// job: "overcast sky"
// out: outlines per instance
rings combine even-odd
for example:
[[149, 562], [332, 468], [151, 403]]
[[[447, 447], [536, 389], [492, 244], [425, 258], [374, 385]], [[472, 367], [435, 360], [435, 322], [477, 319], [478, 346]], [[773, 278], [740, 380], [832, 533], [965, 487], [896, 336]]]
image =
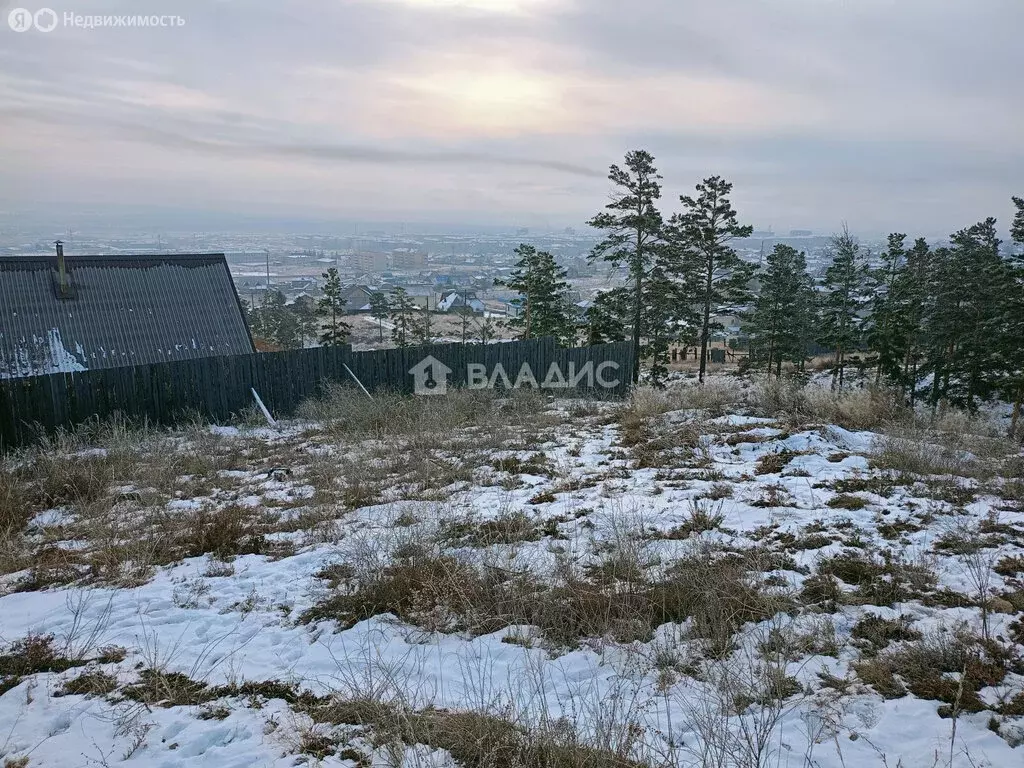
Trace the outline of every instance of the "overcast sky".
[[757, 227], [835, 229], [846, 219], [854, 231], [944, 234], [991, 214], [1008, 220], [1011, 194], [1024, 194], [1024, 85], [1021, 80], [1024, 0], [315, 0], [47, 0], [47, 6], [62, 15], [174, 14], [186, 20], [182, 27], [81, 29], [60, 24], [52, 32], [13, 32], [5, 22], [14, 7], [37, 11], [43, 2], [0, 0], [0, 206], [11, 208], [157, 206], [243, 213], [394, 220], [578, 226], [608, 201], [607, 166], [633, 147], [652, 150], [665, 179], [666, 212], [704, 175], [722, 174], [735, 183], [734, 200], [744, 221]]

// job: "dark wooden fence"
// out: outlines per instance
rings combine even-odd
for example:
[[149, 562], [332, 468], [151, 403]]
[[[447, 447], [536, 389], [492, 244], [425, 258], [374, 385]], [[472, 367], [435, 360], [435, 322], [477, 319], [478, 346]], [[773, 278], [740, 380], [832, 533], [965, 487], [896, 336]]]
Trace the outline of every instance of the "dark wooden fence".
[[[352, 375], [370, 391], [390, 390], [411, 394], [414, 390], [413, 368], [429, 357], [451, 370], [446, 386], [533, 386], [528, 375], [520, 377], [525, 362], [539, 386], [549, 388], [553, 394], [587, 393], [602, 397], [622, 397], [628, 393], [634, 358], [633, 345], [627, 342], [572, 349], [559, 349], [551, 338], [494, 344], [449, 344], [357, 352], [348, 347], [326, 347], [261, 354], [207, 358], [146, 365], [0, 380], [0, 450], [27, 444], [43, 432], [50, 433], [118, 413], [130, 419], [146, 419], [149, 423], [172, 426], [191, 413], [213, 422], [225, 422], [255, 403], [251, 392], [254, 388], [274, 416], [290, 416], [301, 401], [322, 394], [325, 381], [357, 386]], [[445, 369], [433, 365], [432, 377]], [[574, 387], [560, 386], [563, 379]]]

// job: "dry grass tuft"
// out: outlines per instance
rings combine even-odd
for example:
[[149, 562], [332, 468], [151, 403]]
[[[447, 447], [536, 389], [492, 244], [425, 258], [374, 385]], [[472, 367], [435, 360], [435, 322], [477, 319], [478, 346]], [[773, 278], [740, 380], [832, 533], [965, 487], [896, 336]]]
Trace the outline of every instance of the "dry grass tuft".
[[909, 692], [920, 698], [944, 702], [939, 709], [940, 717], [954, 716], [961, 712], [1001, 711], [1002, 705], [987, 705], [979, 696], [980, 689], [1001, 684], [1008, 672], [1020, 670], [1021, 662], [1014, 652], [992, 641], [984, 641], [961, 626], [951, 630], [944, 628], [904, 643], [897, 649], [854, 664], [859, 677], [887, 698], [898, 698]]
[[[842, 598], [852, 603], [871, 604], [887, 606], [926, 594], [936, 587], [937, 577], [930, 563], [923, 561], [907, 561], [900, 554], [886, 550], [880, 553], [851, 548], [832, 556], [819, 560], [817, 567], [819, 577], [834, 577], [856, 588], [852, 594], [841, 593]], [[808, 598], [815, 602], [812, 598], [817, 596], [826, 600], [840, 598], [828, 587], [829, 581], [819, 579]]]
[[522, 389], [507, 391], [458, 389], [441, 398], [412, 397], [392, 392], [377, 392], [370, 398], [356, 388], [328, 383], [323, 397], [306, 401], [299, 406], [298, 413], [300, 418], [320, 424], [334, 436], [356, 439], [381, 439], [389, 437], [413, 437], [423, 435], [440, 435], [462, 428], [475, 427], [485, 429], [489, 426], [538, 426], [552, 423], [555, 417], [548, 413], [549, 399], [539, 391]]
[[38, 673], [47, 672], [62, 672], [77, 666], [85, 665], [88, 660], [77, 660], [65, 657], [55, 645], [53, 635], [30, 635], [13, 643], [0, 654], [0, 695], [17, 686], [25, 678]]
[[764, 416], [784, 419], [795, 426], [801, 426], [813, 422], [834, 424], [851, 430], [874, 430], [889, 424], [905, 421], [908, 417], [907, 409], [900, 403], [897, 394], [889, 390], [872, 388], [835, 392], [816, 386], [805, 386], [798, 381], [772, 379], [758, 383], [752, 394], [752, 404], [756, 412]]
[[694, 636], [705, 641], [711, 653], [722, 654], [731, 646], [733, 635], [747, 622], [765, 619], [793, 604], [787, 595], [767, 585], [763, 572], [773, 566], [755, 553], [726, 553], [699, 541], [664, 573], [654, 577], [641, 549], [627, 542], [608, 551], [604, 558], [583, 570], [560, 558], [554, 573], [545, 578], [525, 572], [515, 572], [428, 551], [416, 543], [401, 544], [390, 558], [377, 553], [372, 557], [343, 563], [320, 575], [334, 583], [326, 597], [303, 615], [302, 621], [336, 620], [343, 629], [375, 615], [390, 613], [407, 622], [434, 631], [462, 630], [479, 635], [518, 625], [534, 625], [549, 642], [559, 646], [574, 646], [583, 638], [610, 637], [620, 642], [648, 641], [657, 627], [667, 622], [689, 622]]

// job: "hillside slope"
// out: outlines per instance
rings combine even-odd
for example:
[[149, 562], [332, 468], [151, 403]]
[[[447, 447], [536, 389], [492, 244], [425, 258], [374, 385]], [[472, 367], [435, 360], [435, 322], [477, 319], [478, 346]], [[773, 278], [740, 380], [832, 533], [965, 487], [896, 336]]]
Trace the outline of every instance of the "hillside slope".
[[721, 383], [639, 394], [627, 405], [546, 399], [526, 392], [502, 401], [477, 392], [417, 401], [339, 391], [280, 428], [198, 426], [175, 433], [138, 432], [115, 423], [7, 460], [0, 484], [0, 766], [284, 766], [297, 764], [447, 766], [1012, 766], [1024, 756], [1024, 456], [986, 423], [955, 414], [926, 430], [880, 395], [858, 392], [835, 399], [826, 392]]

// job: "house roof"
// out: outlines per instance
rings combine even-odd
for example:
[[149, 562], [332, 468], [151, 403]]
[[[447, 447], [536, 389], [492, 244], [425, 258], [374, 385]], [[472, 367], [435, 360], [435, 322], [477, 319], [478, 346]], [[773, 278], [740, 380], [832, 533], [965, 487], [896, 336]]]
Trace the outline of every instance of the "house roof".
[[0, 378], [135, 365], [212, 356], [254, 353], [253, 343], [223, 253], [155, 255], [66, 255], [65, 261], [70, 289], [65, 297], [59, 295], [56, 257], [0, 257]]

